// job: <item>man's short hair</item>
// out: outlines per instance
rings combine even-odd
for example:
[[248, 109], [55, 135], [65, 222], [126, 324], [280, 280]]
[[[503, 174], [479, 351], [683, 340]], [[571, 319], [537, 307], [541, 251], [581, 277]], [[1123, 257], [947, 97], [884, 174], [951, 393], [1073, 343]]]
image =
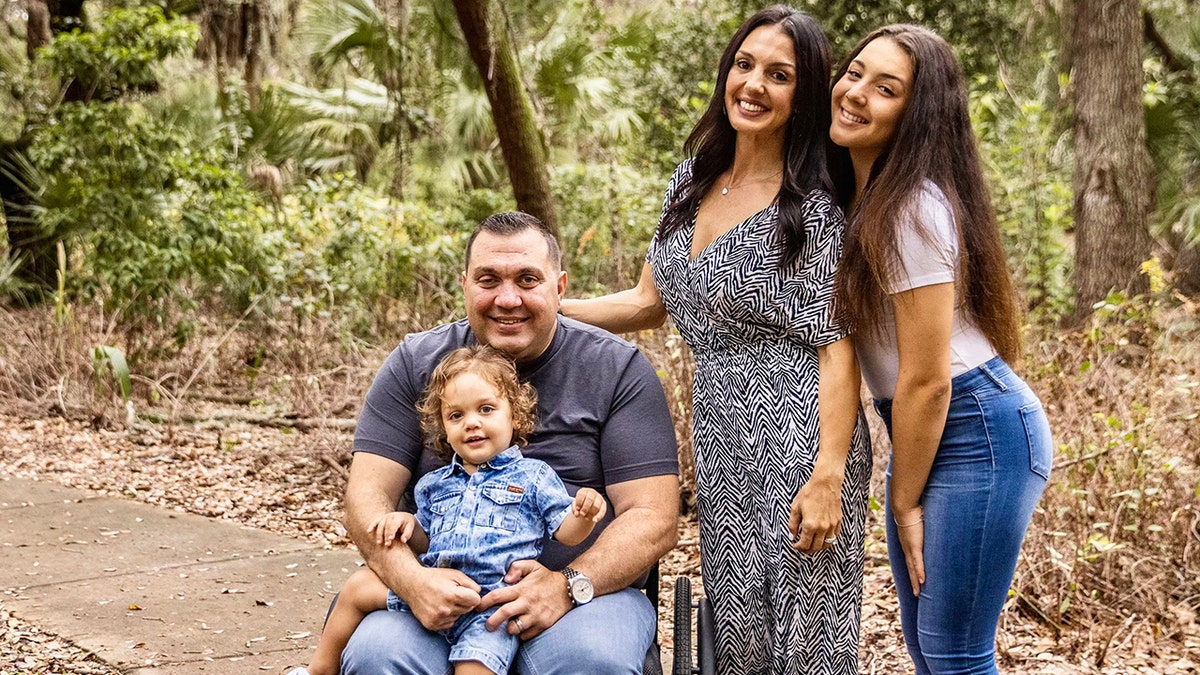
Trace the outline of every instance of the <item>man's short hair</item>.
[[540, 233], [546, 241], [549, 257], [557, 272], [562, 270], [562, 256], [561, 249], [553, 232], [548, 228], [536, 217], [527, 213], [518, 211], [496, 213], [489, 216], [477, 225], [469, 238], [466, 249], [465, 268], [469, 270], [472, 247], [476, 238], [480, 233], [485, 231], [498, 236], [512, 236], [531, 229]]

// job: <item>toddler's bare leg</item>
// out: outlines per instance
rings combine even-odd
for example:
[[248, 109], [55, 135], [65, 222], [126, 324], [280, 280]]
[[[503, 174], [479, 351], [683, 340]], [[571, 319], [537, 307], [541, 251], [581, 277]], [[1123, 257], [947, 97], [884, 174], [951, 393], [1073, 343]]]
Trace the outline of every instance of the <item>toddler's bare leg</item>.
[[308, 668], [310, 675], [339, 675], [341, 654], [354, 631], [368, 613], [386, 608], [388, 588], [373, 572], [365, 567], [351, 575], [341, 590], [320, 638], [316, 651]]
[[462, 661], [454, 663], [454, 671], [455, 675], [494, 675], [493, 671], [478, 661]]

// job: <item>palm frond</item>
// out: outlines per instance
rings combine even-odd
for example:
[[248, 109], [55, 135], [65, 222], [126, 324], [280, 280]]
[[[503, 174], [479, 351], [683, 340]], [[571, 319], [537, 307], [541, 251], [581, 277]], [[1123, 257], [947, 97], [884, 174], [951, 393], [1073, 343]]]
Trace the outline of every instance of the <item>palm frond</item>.
[[607, 111], [596, 125], [601, 142], [612, 145], [629, 142], [635, 139], [638, 133], [645, 128], [645, 120], [640, 113], [631, 108], [614, 108]]
[[311, 60], [318, 73], [327, 74], [338, 62], [347, 61], [359, 54], [370, 64], [374, 75], [381, 80], [399, 63], [400, 53], [398, 45], [388, 26], [385, 18], [370, 0], [315, 0], [306, 19], [298, 32], [309, 46]]
[[393, 104], [383, 86], [370, 80], [357, 78], [347, 82], [345, 87], [332, 89], [317, 89], [293, 82], [284, 82], [276, 85], [288, 95], [290, 104], [311, 117], [335, 119], [342, 121], [378, 125], [391, 118]]
[[484, 91], [470, 88], [460, 80], [447, 98], [444, 122], [444, 129], [450, 143], [469, 147], [477, 147], [495, 137], [494, 123], [491, 113], [490, 103]]
[[380, 150], [379, 130], [390, 117], [393, 104], [382, 85], [362, 78], [348, 81], [344, 88], [321, 90], [294, 83], [280, 83], [276, 86], [288, 97], [288, 103], [301, 113], [305, 120], [295, 128], [295, 133], [304, 139], [312, 151], [302, 162], [309, 170], [318, 172], [355, 171], [363, 176]]

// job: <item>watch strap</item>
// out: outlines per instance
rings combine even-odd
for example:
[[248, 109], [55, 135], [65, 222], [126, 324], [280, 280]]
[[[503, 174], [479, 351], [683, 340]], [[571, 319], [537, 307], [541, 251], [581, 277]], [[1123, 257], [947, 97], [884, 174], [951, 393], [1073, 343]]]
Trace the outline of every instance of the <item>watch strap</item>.
[[583, 574], [568, 565], [560, 570], [566, 579], [567, 585], [567, 596], [573, 606], [579, 606], [574, 594], [572, 583], [576, 577], [582, 576]]

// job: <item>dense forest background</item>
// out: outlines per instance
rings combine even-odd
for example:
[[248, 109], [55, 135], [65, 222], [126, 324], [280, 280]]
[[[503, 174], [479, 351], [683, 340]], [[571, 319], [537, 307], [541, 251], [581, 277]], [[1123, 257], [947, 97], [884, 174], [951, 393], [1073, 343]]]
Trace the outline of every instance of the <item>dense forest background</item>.
[[[83, 416], [99, 427], [184, 424], [195, 394], [220, 395], [293, 421], [351, 416], [383, 355], [407, 332], [462, 315], [458, 276], [465, 237], [480, 219], [497, 210], [523, 208], [553, 224], [564, 243], [572, 296], [623, 288], [635, 279], [683, 141], [713, 90], [717, 57], [737, 25], [765, 3], [742, 0], [239, 0], [0, 0], [0, 370], [0, 401], [27, 414]], [[1100, 664], [1110, 646], [1136, 632], [1179, 644], [1200, 640], [1200, 381], [1200, 84], [1200, 11], [1195, 0], [795, 0], [823, 23], [839, 56], [872, 27], [898, 21], [929, 24], [955, 44], [970, 81], [972, 115], [1010, 260], [1027, 307], [1025, 373], [1048, 405], [1058, 445], [1055, 472], [1025, 548], [1009, 608], [1039, 623], [1068, 650]], [[671, 328], [632, 336], [659, 367], [677, 416], [685, 468], [690, 466], [690, 358]]]

